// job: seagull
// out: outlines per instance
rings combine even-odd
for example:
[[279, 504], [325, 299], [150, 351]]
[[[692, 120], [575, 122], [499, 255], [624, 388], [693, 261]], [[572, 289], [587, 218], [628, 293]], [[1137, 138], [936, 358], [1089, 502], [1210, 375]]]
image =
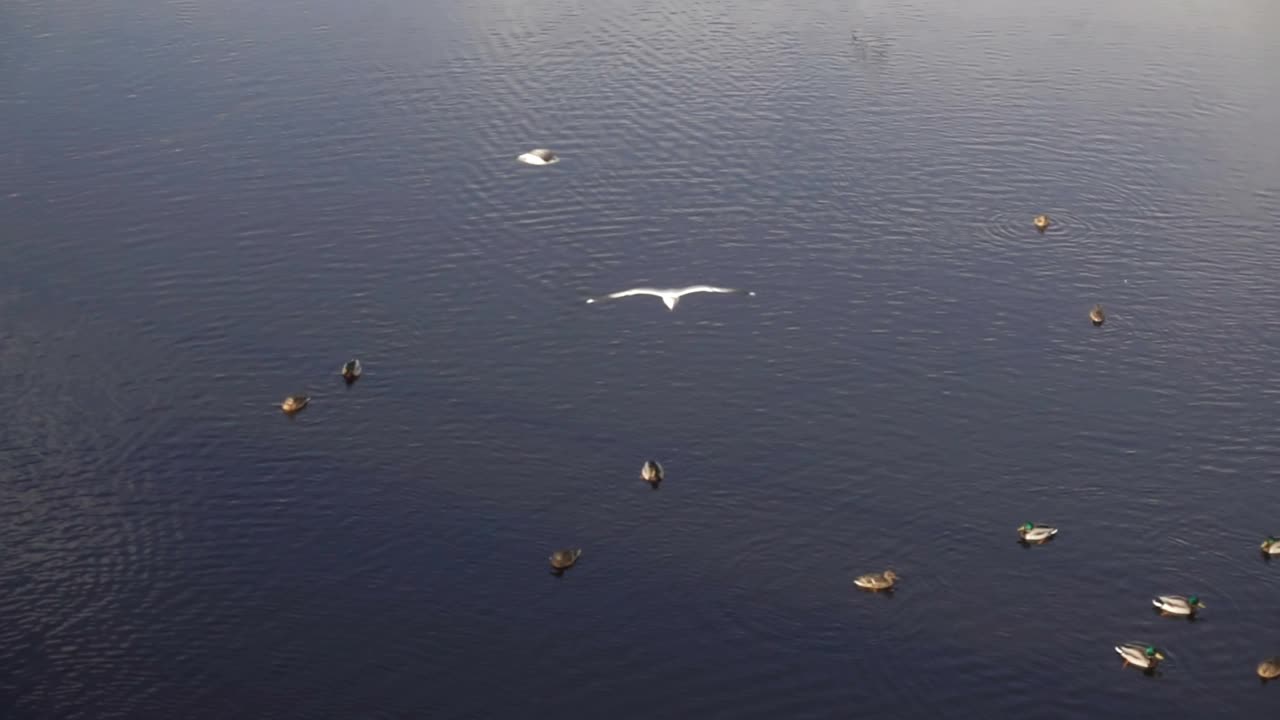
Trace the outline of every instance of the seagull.
[[676, 289], [635, 288], [613, 293], [600, 298], [590, 298], [585, 301], [589, 304], [608, 299], [615, 299], [637, 295], [651, 295], [661, 298], [669, 310], [674, 310], [681, 297], [688, 294], [704, 292], [715, 293], [744, 293], [750, 296], [754, 296], [755, 292], [704, 285], [697, 285]]
[[551, 150], [542, 148], [538, 148], [522, 154], [517, 157], [518, 161], [531, 165], [549, 165], [559, 162], [559, 157]]

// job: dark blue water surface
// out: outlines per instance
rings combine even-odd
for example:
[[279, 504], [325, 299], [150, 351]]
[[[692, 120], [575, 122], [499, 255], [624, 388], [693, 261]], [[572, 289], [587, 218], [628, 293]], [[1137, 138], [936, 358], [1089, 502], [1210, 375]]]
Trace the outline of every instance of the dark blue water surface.
[[[2, 718], [971, 718], [1268, 717], [1280, 710], [1280, 687], [1259, 684], [1255, 663], [1280, 651], [1280, 564], [1262, 561], [1257, 543], [1280, 530], [1280, 4], [1269, 0], [278, 0], [4, 0], [0, 7], [0, 710]], [[584, 298], [639, 285], [751, 288], [756, 297], [695, 295], [669, 313], [655, 297], [587, 306]], [[1136, 638], [1163, 646], [1170, 658], [1155, 678], [1122, 668], [1112, 646]], [[1200, 593], [1209, 608], [1195, 624], [1156, 616], [1148, 600], [1155, 593]], [[853, 576], [892, 567], [904, 578], [893, 597], [856, 592]], [[1063, 528], [1051, 545], [1021, 549], [1013, 529], [1028, 519]], [[547, 573], [549, 552], [581, 546], [581, 563], [560, 579]], [[554, 147], [564, 161], [538, 169], [514, 161], [530, 147]], [[669, 479], [653, 492], [637, 476], [647, 456], [663, 461]], [[336, 372], [349, 356], [362, 358], [366, 376], [348, 389]], [[291, 420], [277, 406], [290, 393], [310, 392], [313, 404]], [[1100, 329], [1085, 317], [1096, 301], [1110, 313]], [[1055, 220], [1043, 236], [1029, 222], [1043, 211]]]

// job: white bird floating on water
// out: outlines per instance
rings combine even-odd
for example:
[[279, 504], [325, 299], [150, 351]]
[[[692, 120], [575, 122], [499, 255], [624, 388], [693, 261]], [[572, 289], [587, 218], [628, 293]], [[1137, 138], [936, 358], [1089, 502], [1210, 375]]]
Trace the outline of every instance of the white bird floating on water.
[[517, 157], [518, 161], [531, 165], [549, 165], [557, 163], [560, 159], [553, 151], [543, 148], [538, 148], [522, 154]]
[[661, 298], [669, 310], [674, 310], [681, 297], [688, 294], [705, 292], [710, 293], [744, 293], [750, 296], [754, 296], [755, 292], [705, 285], [698, 285], [677, 289], [634, 288], [613, 293], [600, 298], [590, 298], [585, 301], [589, 303], [594, 303], [601, 300], [614, 299], [637, 295], [650, 295]]

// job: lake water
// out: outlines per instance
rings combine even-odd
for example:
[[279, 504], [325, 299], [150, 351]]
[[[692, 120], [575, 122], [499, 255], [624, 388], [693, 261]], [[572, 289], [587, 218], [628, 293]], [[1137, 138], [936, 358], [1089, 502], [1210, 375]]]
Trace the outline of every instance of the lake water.
[[[940, 718], [1266, 717], [1280, 708], [1280, 687], [1260, 685], [1253, 667], [1280, 650], [1280, 564], [1263, 562], [1256, 545], [1280, 527], [1280, 83], [1280, 4], [1269, 0], [424, 0], [6, 0], [0, 10], [0, 425], [0, 716], [7, 718]], [[694, 295], [670, 313], [653, 297], [587, 306], [584, 298], [639, 285], [706, 283], [755, 290], [756, 297]], [[1111, 646], [1134, 638], [1159, 644], [1170, 656], [1155, 678], [1124, 668]], [[1157, 617], [1148, 599], [1155, 593], [1200, 593], [1209, 607], [1195, 624]], [[892, 597], [856, 592], [853, 576], [892, 567], [903, 579]], [[1053, 544], [1022, 549], [1013, 529], [1028, 519], [1062, 527]], [[548, 553], [581, 546], [581, 563], [559, 579], [548, 574]], [[564, 161], [543, 169], [514, 162], [531, 147], [554, 147]], [[648, 456], [665, 463], [668, 480], [653, 492], [637, 476]], [[284, 395], [307, 391], [313, 404], [291, 420], [277, 409]], [[349, 356], [362, 358], [366, 376], [347, 389], [336, 372]], [[1096, 301], [1109, 311], [1101, 329], [1085, 317]], [[1043, 236], [1030, 223], [1042, 211], [1055, 220]]]

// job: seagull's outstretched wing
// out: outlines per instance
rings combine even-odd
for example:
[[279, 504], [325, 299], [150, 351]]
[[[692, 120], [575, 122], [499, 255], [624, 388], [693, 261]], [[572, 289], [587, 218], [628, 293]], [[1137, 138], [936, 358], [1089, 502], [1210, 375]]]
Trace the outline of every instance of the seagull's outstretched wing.
[[657, 290], [649, 288], [635, 288], [617, 292], [598, 298], [591, 298], [587, 299], [586, 303], [594, 303], [600, 300], [607, 299], [615, 299], [637, 295], [651, 295], [659, 297], [664, 296], [661, 292]]
[[737, 289], [720, 287], [705, 285], [698, 285], [679, 289], [678, 294], [682, 296], [688, 294], [701, 292], [718, 293], [744, 293], [754, 295], [754, 293]]

